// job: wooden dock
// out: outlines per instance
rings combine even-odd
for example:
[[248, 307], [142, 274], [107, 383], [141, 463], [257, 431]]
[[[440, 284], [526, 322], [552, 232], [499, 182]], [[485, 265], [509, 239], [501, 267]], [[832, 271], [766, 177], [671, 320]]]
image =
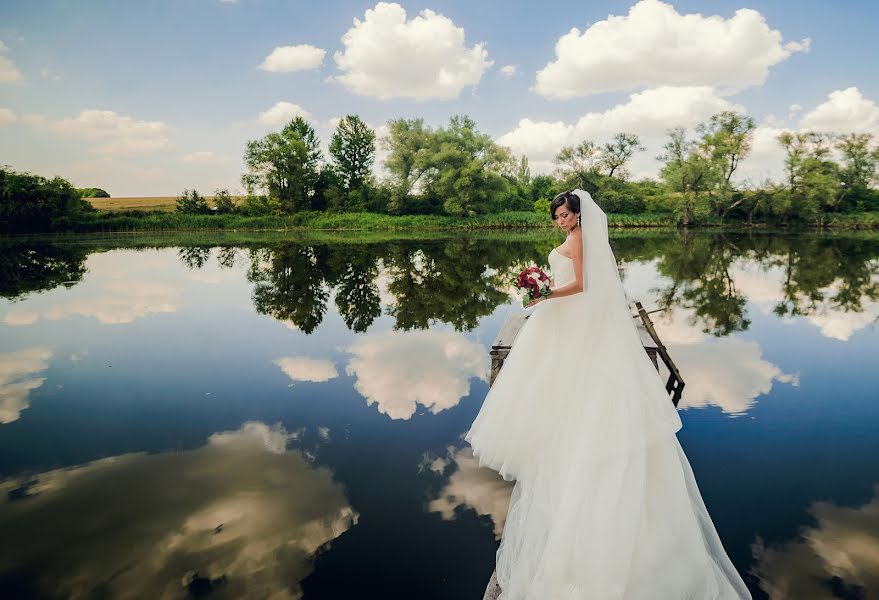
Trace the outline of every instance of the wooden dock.
[[[638, 314], [633, 315], [633, 319], [639, 319], [637, 326], [642, 345], [655, 367], [659, 370], [658, 360], [662, 360], [669, 372], [669, 378], [666, 384], [666, 390], [670, 395], [671, 402], [677, 407], [685, 384], [681, 375], [655, 330], [649, 314], [656, 311], [647, 312], [639, 301], [634, 302]], [[490, 386], [493, 384], [509, 353], [521, 328], [531, 313], [515, 313], [508, 316], [493, 343], [489, 353], [491, 358]], [[495, 600], [501, 594], [501, 589], [497, 583], [496, 572], [493, 572], [486, 588], [483, 600]]]

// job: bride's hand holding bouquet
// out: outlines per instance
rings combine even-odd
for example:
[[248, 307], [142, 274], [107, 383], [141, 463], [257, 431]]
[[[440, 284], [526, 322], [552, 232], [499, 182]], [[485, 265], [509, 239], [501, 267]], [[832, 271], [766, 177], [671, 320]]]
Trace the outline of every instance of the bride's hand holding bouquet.
[[523, 298], [523, 307], [530, 307], [547, 298], [551, 292], [549, 276], [538, 267], [534, 266], [527, 268], [520, 273], [513, 282], [516, 288], [526, 292]]

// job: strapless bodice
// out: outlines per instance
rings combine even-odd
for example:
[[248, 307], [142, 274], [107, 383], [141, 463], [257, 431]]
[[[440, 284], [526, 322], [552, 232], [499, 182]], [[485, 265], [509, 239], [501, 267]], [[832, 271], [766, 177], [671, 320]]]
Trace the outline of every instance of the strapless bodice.
[[550, 267], [554, 281], [555, 286], [563, 285], [571, 282], [575, 280], [574, 268], [574, 264], [572, 259], [561, 254], [555, 247], [548, 256]]

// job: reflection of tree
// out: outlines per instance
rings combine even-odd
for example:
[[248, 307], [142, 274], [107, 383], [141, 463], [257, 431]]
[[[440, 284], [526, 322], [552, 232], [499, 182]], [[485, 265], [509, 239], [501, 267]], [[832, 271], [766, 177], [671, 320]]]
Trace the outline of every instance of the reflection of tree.
[[0, 246], [0, 297], [13, 300], [17, 300], [30, 293], [49, 290], [61, 285], [71, 285], [79, 282], [86, 271], [84, 263], [89, 251], [78, 245], [34, 244], [22, 245], [4, 245]]
[[343, 257], [342, 269], [336, 279], [336, 291], [335, 302], [341, 316], [348, 327], [358, 333], [366, 331], [376, 318], [381, 315], [381, 305], [378, 288], [375, 282], [377, 274], [377, 258], [373, 253], [353, 251], [343, 253], [331, 252], [331, 255]]
[[190, 247], [181, 247], [178, 251], [178, 255], [180, 259], [185, 265], [191, 269], [201, 269], [207, 262], [210, 258], [211, 248], [203, 246], [194, 246]]
[[218, 247], [218, 254], [217, 258], [219, 266], [222, 268], [230, 268], [234, 267], [237, 256], [237, 248], [229, 246]]
[[784, 274], [778, 290], [779, 301], [774, 310], [777, 315], [810, 316], [824, 311], [860, 313], [865, 310], [865, 302], [879, 300], [879, 236], [827, 236], [817, 233], [801, 235], [699, 233], [685, 232], [677, 235], [659, 234], [624, 235], [612, 241], [617, 258], [627, 261], [659, 259], [658, 270], [673, 282], [661, 292], [660, 302], [665, 309], [675, 305], [690, 309], [704, 322], [704, 331], [720, 336], [746, 329], [750, 323], [745, 312], [747, 296], [738, 289], [730, 272], [735, 263], [744, 261], [757, 264], [764, 269], [777, 268]]
[[526, 242], [517, 247], [489, 240], [444, 240], [436, 242], [392, 242], [356, 245], [346, 244], [306, 246], [292, 242], [252, 251], [248, 279], [256, 285], [252, 296], [258, 311], [292, 323], [308, 334], [322, 321], [331, 288], [335, 293], [335, 304], [346, 325], [355, 332], [364, 332], [381, 314], [381, 302], [377, 283], [379, 258], [388, 265], [389, 289], [397, 302], [387, 310], [396, 320], [396, 329], [426, 329], [434, 320], [449, 323], [459, 330], [474, 328], [481, 317], [490, 314], [508, 299], [506, 291], [512, 266], [521, 255], [534, 254], [534, 243]]
[[252, 296], [256, 310], [260, 313], [271, 315], [277, 319], [290, 321], [306, 334], [311, 333], [322, 321], [326, 308], [329, 292], [325, 282], [324, 272], [319, 268], [318, 252], [313, 248], [291, 243], [286, 243], [277, 246], [251, 251], [251, 265], [248, 271], [248, 280], [255, 284]]
[[438, 244], [422, 245], [419, 249], [399, 247], [393, 249], [390, 259], [392, 278], [389, 289], [398, 301], [389, 311], [396, 319], [395, 327], [399, 329], [427, 329], [434, 320], [452, 324], [458, 330], [470, 330], [477, 326], [479, 318], [490, 314], [509, 299], [506, 292], [510, 277], [507, 271], [517, 257], [507, 245], [491, 241], [457, 239]]
[[785, 274], [782, 290], [783, 299], [774, 307], [774, 312], [780, 316], [812, 315], [822, 309], [829, 309], [844, 312], [862, 312], [864, 300], [879, 301], [879, 240], [851, 239], [832, 239], [816, 237], [806, 237], [790, 247], [782, 256], [774, 255], [768, 262], [782, 268]]
[[691, 309], [705, 324], [703, 331], [718, 336], [725, 336], [736, 331], [746, 330], [751, 322], [745, 315], [746, 297], [738, 291], [730, 274], [730, 267], [741, 252], [740, 248], [726, 239], [723, 235], [705, 236], [693, 236], [684, 234], [677, 244], [668, 246], [658, 265], [660, 272], [673, 280], [673, 284], [662, 291], [660, 303], [665, 309], [675, 305]]

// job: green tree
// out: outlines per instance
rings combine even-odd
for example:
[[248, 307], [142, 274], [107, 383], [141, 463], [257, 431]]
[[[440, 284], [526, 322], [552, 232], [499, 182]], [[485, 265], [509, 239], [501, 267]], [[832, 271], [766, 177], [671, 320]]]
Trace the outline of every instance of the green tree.
[[108, 198], [112, 196], [104, 190], [100, 188], [83, 188], [78, 190], [82, 198]]
[[628, 178], [628, 173], [625, 168], [626, 164], [636, 152], [640, 152], [647, 149], [641, 144], [637, 135], [620, 132], [614, 136], [613, 141], [604, 145], [601, 152], [600, 164], [607, 171], [606, 175], [610, 177], [616, 176], [624, 180]]
[[802, 220], [813, 221], [819, 219], [821, 212], [836, 209], [839, 200], [841, 188], [839, 166], [830, 159], [832, 136], [828, 134], [809, 131], [801, 133], [782, 132], [778, 138], [786, 153], [785, 164], [786, 186], [781, 193], [783, 202], [787, 209], [787, 216]]
[[45, 231], [62, 225], [66, 222], [94, 210], [90, 203], [82, 198], [79, 191], [63, 178], [57, 177], [50, 179], [24, 172], [18, 172], [6, 166], [0, 166], [0, 229], [15, 231]]
[[661, 169], [660, 176], [670, 191], [678, 195], [679, 222], [685, 226], [689, 225], [695, 220], [697, 204], [710, 192], [715, 189], [723, 179], [722, 164], [712, 156], [706, 156], [697, 143], [687, 139], [686, 131], [679, 126], [668, 131], [669, 140], [664, 146], [665, 153], [656, 158], [665, 163]]
[[195, 189], [184, 189], [181, 195], [178, 196], [176, 202], [176, 209], [178, 212], [192, 214], [206, 214], [210, 213], [210, 208], [204, 196], [200, 195]]
[[418, 156], [429, 152], [429, 146], [432, 130], [424, 125], [423, 119], [397, 119], [388, 122], [388, 134], [380, 141], [388, 154], [384, 164], [390, 175], [392, 188], [388, 211], [394, 214], [401, 214], [409, 212], [411, 207], [410, 194], [417, 187], [424, 172], [423, 161], [418, 161]]
[[752, 148], [754, 130], [756, 126], [753, 118], [741, 115], [733, 111], [724, 111], [712, 116], [708, 122], [697, 125], [697, 131], [701, 136], [699, 143], [699, 152], [703, 157], [717, 162], [721, 165], [722, 173], [721, 180], [709, 196], [715, 216], [724, 215], [736, 207], [743, 196], [735, 196], [731, 180], [740, 163], [750, 152]]
[[336, 170], [342, 179], [346, 193], [357, 190], [366, 185], [371, 177], [371, 171], [375, 156], [375, 132], [370, 128], [356, 115], [348, 115], [341, 119], [331, 139], [329, 150], [334, 162]]
[[231, 195], [227, 189], [216, 189], [214, 197], [214, 205], [218, 214], [226, 214], [234, 212], [235, 208], [235, 205]]
[[302, 117], [298, 116], [284, 126], [281, 132], [270, 133], [260, 140], [248, 141], [244, 158], [248, 172], [242, 176], [242, 182], [250, 195], [257, 189], [265, 191], [273, 210], [278, 213], [290, 213], [310, 209], [320, 173], [320, 164], [322, 157], [319, 141], [312, 127]]
[[554, 160], [559, 166], [555, 174], [563, 183], [564, 187], [571, 188], [579, 188], [594, 194], [599, 190], [596, 182], [599, 177], [602, 164], [601, 151], [593, 141], [585, 140], [574, 146], [565, 146], [559, 151]]
[[842, 156], [842, 164], [839, 172], [840, 182], [842, 188], [840, 202], [842, 208], [849, 210], [868, 210], [874, 208], [872, 200], [878, 193], [871, 187], [879, 174], [879, 148], [872, 147], [873, 134], [859, 134], [851, 133], [837, 139], [835, 146]]
[[494, 198], [505, 191], [506, 181], [501, 174], [502, 167], [511, 159], [509, 153], [497, 144], [487, 135], [479, 132], [474, 121], [468, 116], [453, 116], [448, 126], [437, 130], [430, 138], [430, 151], [417, 153], [415, 167], [425, 173], [425, 194], [441, 199], [444, 211], [450, 215], [467, 216], [488, 212]]

